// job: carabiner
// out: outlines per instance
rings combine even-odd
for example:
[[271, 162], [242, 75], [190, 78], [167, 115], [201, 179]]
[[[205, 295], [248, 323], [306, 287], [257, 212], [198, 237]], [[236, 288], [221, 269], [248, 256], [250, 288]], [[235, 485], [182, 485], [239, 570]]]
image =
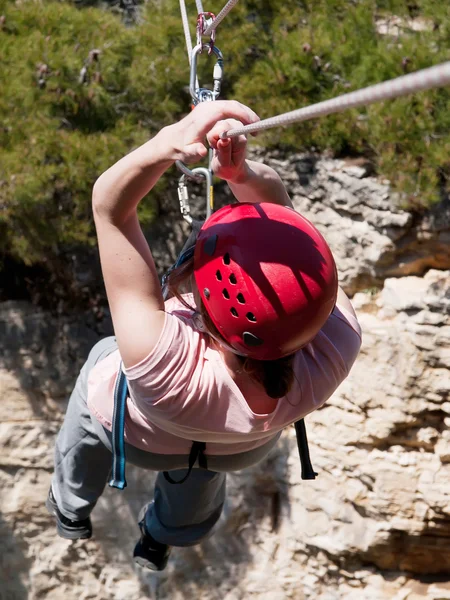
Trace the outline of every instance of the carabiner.
[[214, 205], [213, 186], [212, 171], [204, 167], [198, 167], [191, 170], [196, 174], [204, 175], [207, 188], [206, 191], [206, 218], [209, 218], [211, 216]]
[[205, 179], [207, 188], [206, 191], [206, 218], [210, 218], [213, 208], [214, 201], [213, 198], [212, 172], [208, 169], [203, 167], [198, 167], [191, 170], [192, 175], [187, 174], [185, 173], [180, 177], [178, 185], [178, 195], [180, 207], [180, 211], [184, 219], [190, 224], [192, 224], [192, 218], [190, 212], [189, 198], [188, 189], [186, 183], [186, 178], [194, 176], [197, 178], [199, 176]]
[[201, 175], [197, 175], [190, 169], [181, 161], [177, 160], [175, 163], [178, 169], [183, 173], [189, 178], [197, 182], [201, 182], [203, 180], [203, 176]]
[[185, 182], [185, 175], [183, 174], [180, 179], [178, 185], [178, 194], [180, 209], [183, 218], [190, 224], [192, 224], [192, 218], [190, 214], [190, 210], [188, 189]]
[[211, 101], [216, 100], [220, 93], [221, 85], [223, 74], [223, 56], [221, 52], [216, 46], [212, 46], [212, 51], [217, 58], [213, 73], [214, 86], [212, 91], [204, 88], [199, 87], [197, 77], [197, 58], [203, 49], [209, 49], [211, 45], [200, 43], [195, 46], [192, 50], [191, 56], [190, 77], [190, 92], [194, 106], [204, 101]]

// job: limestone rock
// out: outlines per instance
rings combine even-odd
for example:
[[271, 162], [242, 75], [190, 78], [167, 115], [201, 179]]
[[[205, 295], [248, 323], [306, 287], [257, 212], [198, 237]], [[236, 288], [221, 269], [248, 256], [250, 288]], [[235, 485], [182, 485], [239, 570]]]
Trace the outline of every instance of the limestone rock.
[[449, 559], [450, 529], [450, 377], [446, 362], [449, 339], [448, 284], [450, 273], [431, 270], [423, 277], [388, 278], [381, 293], [360, 293], [354, 298], [363, 331], [363, 345], [360, 357], [347, 380], [324, 407], [306, 418], [312, 459], [319, 476], [315, 481], [302, 481], [293, 428], [285, 432], [278, 446], [266, 460], [249, 470], [228, 475], [228, 502], [214, 535], [199, 546], [175, 550], [167, 570], [159, 579], [132, 566], [131, 551], [138, 535], [136, 520], [140, 507], [151, 495], [153, 475], [128, 467], [129, 487], [122, 493], [107, 488], [93, 514], [95, 537], [87, 541], [70, 542], [56, 537], [52, 520], [43, 507], [50, 479], [53, 441], [65, 409], [66, 393], [97, 334], [79, 319], [55, 318], [28, 305], [9, 303], [0, 307], [0, 328], [4, 334], [0, 365], [0, 389], [4, 409], [0, 429], [2, 450], [0, 474], [0, 597], [50, 599], [142, 600], [146, 598], [208, 600], [274, 599], [317, 600], [440, 600], [450, 598]]
[[[446, 197], [438, 204], [427, 210], [409, 211], [402, 208], [400, 199], [392, 190], [388, 181], [381, 181], [372, 175], [371, 166], [362, 160], [356, 161], [330, 159], [314, 155], [296, 154], [284, 155], [276, 151], [269, 152], [261, 148], [251, 148], [251, 156], [268, 164], [277, 170], [286, 186], [296, 208], [315, 224], [325, 237], [333, 251], [339, 271], [341, 284], [349, 295], [372, 288], [381, 288], [386, 277], [422, 276], [430, 269], [450, 270], [450, 198]], [[159, 216], [146, 232], [158, 271], [161, 275], [174, 263], [190, 232], [190, 227], [181, 217], [176, 191], [179, 174], [175, 170], [166, 196], [159, 206]], [[81, 288], [103, 293], [98, 284], [101, 279], [97, 257], [93, 255], [85, 259], [75, 259], [71, 265], [75, 279]], [[202, 220], [206, 213], [204, 184], [188, 183], [192, 216]], [[215, 209], [235, 200], [225, 182], [219, 182], [215, 187]]]
[[[287, 157], [276, 151], [268, 152], [264, 149], [252, 148], [252, 157], [267, 163], [279, 173], [293, 200], [294, 206], [316, 225], [328, 241], [336, 258], [342, 285], [349, 294], [375, 287], [381, 287], [386, 277], [415, 276], [424, 274], [431, 268], [444, 270], [450, 268], [450, 201], [448, 197], [443, 199], [440, 204], [419, 213], [405, 210], [387, 181], [381, 181], [372, 176], [370, 166], [361, 160], [356, 165], [350, 161], [328, 159], [314, 155], [292, 154]], [[187, 235], [189, 228], [181, 218], [174, 194], [168, 194], [167, 202], [161, 207], [162, 217], [151, 229], [150, 238], [158, 267], [162, 272], [173, 262]], [[205, 211], [204, 189], [196, 184], [190, 184], [191, 202], [194, 216], [201, 217]], [[218, 185], [215, 193], [216, 207], [233, 201], [232, 194], [224, 183]]]

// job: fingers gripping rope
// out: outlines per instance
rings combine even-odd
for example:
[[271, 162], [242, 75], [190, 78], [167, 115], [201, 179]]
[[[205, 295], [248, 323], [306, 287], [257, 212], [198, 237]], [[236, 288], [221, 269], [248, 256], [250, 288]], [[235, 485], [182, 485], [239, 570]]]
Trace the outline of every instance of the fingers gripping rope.
[[230, 130], [222, 134], [222, 138], [231, 137], [299, 122], [304, 121], [353, 108], [364, 106], [377, 102], [395, 98], [437, 87], [443, 87], [450, 84], [450, 61], [436, 66], [403, 76], [328, 100], [266, 119], [259, 122]]

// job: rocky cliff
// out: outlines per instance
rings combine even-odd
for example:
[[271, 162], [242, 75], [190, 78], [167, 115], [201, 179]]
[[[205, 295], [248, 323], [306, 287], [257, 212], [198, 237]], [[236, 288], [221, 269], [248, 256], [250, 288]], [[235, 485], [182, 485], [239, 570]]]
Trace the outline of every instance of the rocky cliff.
[[[176, 550], [166, 572], [159, 577], [135, 569], [129, 557], [138, 534], [135, 516], [151, 494], [153, 475], [129, 467], [129, 486], [123, 493], [108, 489], [93, 513], [94, 539], [74, 542], [59, 539], [43, 505], [52, 470], [52, 447], [73, 381], [92, 343], [110, 331], [110, 324], [89, 313], [56, 318], [27, 303], [5, 303], [0, 306], [0, 385], [2, 409], [0, 424], [0, 596], [1, 600], [48, 599], [142, 600], [146, 598], [208, 600], [285, 600], [450, 600], [450, 209], [448, 199], [423, 215], [409, 213], [397, 205], [388, 184], [370, 177], [366, 165], [306, 156], [281, 157], [275, 154], [264, 158], [282, 173], [297, 207], [321, 229], [334, 250], [344, 288], [351, 294], [363, 329], [363, 348], [352, 373], [327, 404], [307, 419], [312, 461], [320, 476], [314, 481], [301, 481], [294, 431], [285, 431], [278, 448], [262, 464], [243, 472], [230, 474], [228, 505], [213, 537], [197, 547]], [[167, 234], [154, 250], [164, 268], [180, 246], [184, 227], [167, 206], [167, 215], [154, 229]]]

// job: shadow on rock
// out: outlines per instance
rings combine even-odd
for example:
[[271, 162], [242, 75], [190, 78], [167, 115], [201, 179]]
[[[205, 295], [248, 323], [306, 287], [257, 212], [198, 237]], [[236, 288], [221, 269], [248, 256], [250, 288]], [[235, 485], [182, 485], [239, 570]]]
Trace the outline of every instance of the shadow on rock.
[[28, 597], [28, 591], [25, 582], [27, 579], [29, 570], [31, 566], [31, 561], [26, 556], [26, 546], [24, 542], [17, 537], [6, 522], [0, 513], [0, 599], [11, 600], [26, 600]]
[[23, 393], [29, 401], [31, 410], [35, 417], [44, 418], [48, 416], [48, 410], [44, 399], [61, 400], [68, 398], [80, 368], [86, 359], [91, 348], [98, 340], [112, 333], [112, 327], [109, 319], [105, 318], [102, 322], [98, 322], [93, 314], [87, 313], [82, 315], [76, 314], [65, 317], [55, 317], [27, 302], [11, 302], [0, 303], [0, 367], [14, 374]]
[[[283, 436], [274, 450], [263, 461], [251, 468], [227, 475], [227, 498], [222, 516], [216, 525], [211, 536], [198, 545], [184, 548], [175, 548], [168, 566], [162, 577], [156, 578], [145, 570], [137, 569], [143, 588], [160, 598], [182, 597], [187, 599], [207, 596], [210, 600], [223, 598], [225, 592], [239, 586], [252, 565], [255, 546], [265, 547], [267, 542], [273, 545], [273, 532], [277, 531], [280, 518], [290, 512], [288, 489], [288, 458], [292, 441]], [[136, 524], [138, 511], [144, 503], [150, 500], [153, 494], [152, 484], [154, 479], [150, 473], [142, 477], [142, 471], [133, 468], [127, 490], [128, 513], [132, 513]], [[131, 538], [123, 540], [129, 556], [122, 556], [126, 560], [131, 560], [132, 550], [138, 535], [137, 526], [133, 525]]]

